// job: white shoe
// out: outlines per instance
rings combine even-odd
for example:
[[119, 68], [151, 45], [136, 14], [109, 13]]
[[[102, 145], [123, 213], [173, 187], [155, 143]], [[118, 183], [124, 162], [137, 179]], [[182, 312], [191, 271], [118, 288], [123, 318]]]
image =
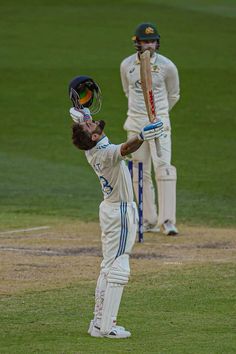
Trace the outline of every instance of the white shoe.
[[93, 326], [93, 327], [90, 334], [92, 337], [96, 337], [111, 338], [118, 339], [127, 338], [131, 336], [131, 334], [129, 331], [123, 330], [118, 328], [118, 326], [112, 327], [111, 332], [107, 334], [103, 334], [100, 332], [100, 328], [96, 326]]
[[[89, 329], [88, 330], [88, 334], [91, 334], [92, 330], [94, 326], [94, 319], [90, 321]], [[125, 331], [125, 327], [117, 325], [114, 325], [113, 328], [115, 328], [119, 330]]]
[[145, 223], [143, 225], [143, 232], [150, 232], [155, 233], [160, 232], [160, 228], [155, 224]]
[[174, 236], [178, 234], [178, 230], [174, 224], [169, 220], [167, 220], [163, 223], [162, 227], [163, 229], [163, 233], [166, 235]]

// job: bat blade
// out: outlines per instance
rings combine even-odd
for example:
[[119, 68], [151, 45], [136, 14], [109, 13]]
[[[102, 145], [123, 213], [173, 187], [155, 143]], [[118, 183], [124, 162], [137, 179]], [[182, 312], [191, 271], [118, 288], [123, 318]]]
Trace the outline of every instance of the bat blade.
[[155, 104], [153, 93], [152, 84], [151, 68], [150, 63], [150, 53], [147, 49], [145, 52], [141, 54], [140, 59], [140, 67], [141, 85], [143, 93], [148, 116], [151, 122], [152, 122], [156, 119]]
[[[156, 115], [156, 111], [155, 102], [153, 91], [152, 82], [151, 68], [150, 61], [150, 54], [149, 50], [145, 50], [140, 56], [140, 69], [141, 85], [142, 89], [147, 112], [150, 122], [158, 121], [159, 120]], [[159, 139], [155, 139], [157, 149], [157, 153], [160, 158], [161, 155], [161, 148], [160, 144]]]

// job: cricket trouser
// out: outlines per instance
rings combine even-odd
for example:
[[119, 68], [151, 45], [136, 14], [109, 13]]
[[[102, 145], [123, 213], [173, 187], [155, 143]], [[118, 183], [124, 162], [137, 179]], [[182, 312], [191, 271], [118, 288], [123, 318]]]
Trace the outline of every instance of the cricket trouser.
[[137, 229], [138, 217], [137, 208], [135, 202], [127, 203], [126, 202], [114, 203], [103, 201], [100, 205], [99, 216], [102, 235], [101, 234], [103, 259], [101, 263], [101, 270], [98, 278], [95, 296], [95, 302], [94, 317], [96, 325], [100, 327], [103, 332], [107, 333], [116, 322], [116, 318], [118, 312], [124, 285], [127, 284], [130, 272], [129, 263], [129, 255], [131, 252], [135, 241]]
[[[165, 220], [169, 219], [175, 224], [176, 202], [176, 172], [175, 167], [171, 165], [171, 136], [169, 119], [165, 118], [163, 121], [165, 131], [163, 136], [160, 138], [161, 150], [161, 157], [158, 157], [154, 140], [148, 141], [144, 141], [141, 147], [136, 152], [132, 153], [133, 165], [133, 182], [136, 199], [138, 196], [138, 162], [143, 162], [143, 221], [155, 225], [158, 221], [159, 225], [163, 224]], [[155, 202], [155, 191], [152, 179], [152, 165], [153, 163], [158, 194], [158, 203], [159, 211], [158, 209], [159, 216], [157, 216], [157, 210]], [[129, 131], [128, 134], [128, 139], [137, 134], [137, 132]]]

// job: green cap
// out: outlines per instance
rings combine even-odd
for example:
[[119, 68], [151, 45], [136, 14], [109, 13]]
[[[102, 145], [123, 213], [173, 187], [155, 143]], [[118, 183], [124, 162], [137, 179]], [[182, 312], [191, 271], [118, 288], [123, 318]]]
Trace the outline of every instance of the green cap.
[[151, 23], [143, 23], [137, 26], [139, 27], [136, 28], [134, 37], [131, 38], [134, 40], [159, 40], [160, 38], [160, 36], [155, 25]]

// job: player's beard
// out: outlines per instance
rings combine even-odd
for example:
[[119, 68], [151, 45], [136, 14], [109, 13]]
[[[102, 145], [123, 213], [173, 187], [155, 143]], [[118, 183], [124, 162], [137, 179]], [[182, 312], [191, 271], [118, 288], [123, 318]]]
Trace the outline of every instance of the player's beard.
[[100, 135], [102, 134], [106, 124], [104, 120], [100, 120], [99, 123], [96, 128], [94, 132], [95, 133], [99, 134]]

